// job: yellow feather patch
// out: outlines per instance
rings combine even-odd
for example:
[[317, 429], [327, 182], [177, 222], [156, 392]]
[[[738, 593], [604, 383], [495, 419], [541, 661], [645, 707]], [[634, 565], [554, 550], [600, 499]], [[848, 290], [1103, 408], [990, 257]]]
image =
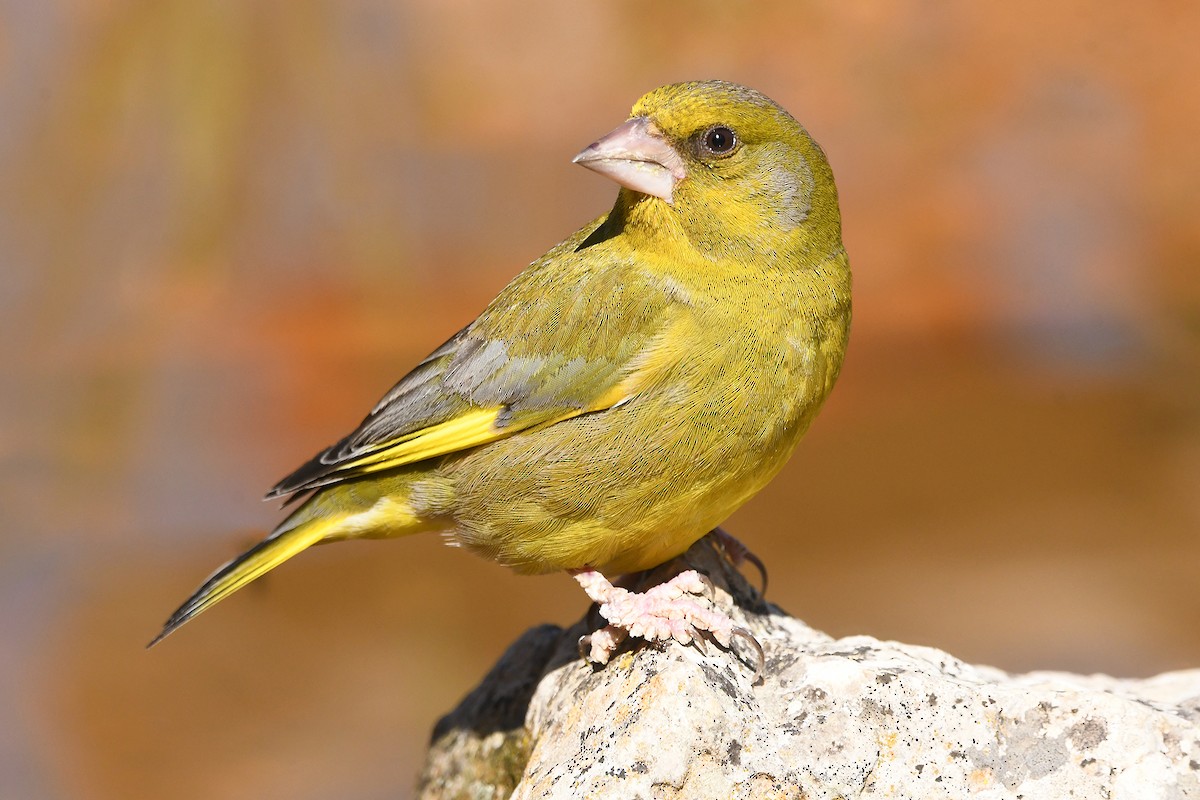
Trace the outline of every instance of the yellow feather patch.
[[[445, 422], [433, 425], [383, 446], [374, 452], [341, 466], [338, 471], [358, 475], [373, 473], [468, 449], [502, 439], [529, 428], [524, 425], [497, 427], [495, 423], [503, 410], [503, 406], [471, 411]], [[586, 408], [574, 409], [536, 424], [533, 429], [539, 429], [583, 414], [607, 409], [627, 400], [634, 392], [638, 376], [632, 376], [606, 392]]]
[[495, 427], [495, 422], [504, 408], [496, 407], [471, 411], [445, 422], [430, 426], [400, 439], [391, 444], [386, 444], [374, 452], [346, 464], [340, 469], [357, 474], [366, 474], [409, 464], [473, 447], [503, 438], [516, 432], [512, 429]]
[[[638, 383], [636, 375], [629, 378], [614, 386], [599, 397], [595, 402], [590, 405], [586, 411], [591, 412], [603, 410], [614, 407], [628, 400], [635, 392], [635, 388]], [[576, 413], [569, 416], [576, 416]]]
[[270, 540], [268, 544], [248, 557], [234, 570], [210, 587], [203, 597], [199, 598], [192, 615], [197, 614], [261, 576], [295, 555], [320, 541], [328, 531], [339, 523], [339, 518], [311, 520]]
[[[375, 451], [340, 466], [338, 472], [356, 476], [374, 473], [465, 450], [502, 439], [531, 427], [518, 424], [499, 427], [495, 423], [505, 409], [501, 406], [467, 412], [445, 422], [427, 427], [380, 446]], [[645, 381], [644, 370], [639, 370], [602, 394], [585, 408], [575, 409], [539, 422], [532, 426], [536, 430], [587, 413], [604, 410], [616, 406], [632, 397]]]
[[343, 520], [342, 516], [305, 520], [268, 538], [219, 569], [168, 619], [163, 629], [147, 646], [152, 647], [184, 623], [295, 555], [320, 541]]

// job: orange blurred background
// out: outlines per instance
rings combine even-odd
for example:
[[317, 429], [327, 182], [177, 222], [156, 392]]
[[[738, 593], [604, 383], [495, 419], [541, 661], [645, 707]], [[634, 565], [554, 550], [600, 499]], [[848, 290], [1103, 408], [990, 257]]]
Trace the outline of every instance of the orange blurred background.
[[901, 0], [857, 2], [472, 3], [464, 2], [72, 2], [0, 4], [0, 629], [0, 796], [27, 798], [408, 797], [431, 728], [525, 627], [577, 619], [587, 601], [567, 577], [521, 578], [427, 538], [314, 549], [147, 653], [142, 646], [207, 572], [258, 538], [281, 514], [257, 498], [283, 474], [351, 428], [395, 379], [467, 321], [524, 265], [612, 203], [615, 187], [569, 163], [575, 152], [618, 123], [641, 93], [673, 80], [721, 77], [755, 86], [791, 110], [826, 148], [838, 179], [856, 292], [852, 346], [839, 388], [783, 476], [727, 524], [771, 566], [771, 598], [819, 629], [923, 643], [1009, 669], [1055, 668], [1139, 675], [1200, 664], [1200, 112], [1200, 4], [1162, 0], [1138, 7], [1072, 0], [953, 5]]

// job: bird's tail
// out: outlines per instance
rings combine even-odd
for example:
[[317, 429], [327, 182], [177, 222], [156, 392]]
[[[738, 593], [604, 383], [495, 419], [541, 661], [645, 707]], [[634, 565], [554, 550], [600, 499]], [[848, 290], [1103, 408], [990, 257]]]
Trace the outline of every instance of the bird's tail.
[[161, 631], [146, 647], [152, 647], [186, 622], [210, 607], [297, 554], [325, 538], [344, 522], [345, 515], [337, 515], [314, 517], [304, 514], [301, 508], [265, 539], [218, 569], [169, 618]]

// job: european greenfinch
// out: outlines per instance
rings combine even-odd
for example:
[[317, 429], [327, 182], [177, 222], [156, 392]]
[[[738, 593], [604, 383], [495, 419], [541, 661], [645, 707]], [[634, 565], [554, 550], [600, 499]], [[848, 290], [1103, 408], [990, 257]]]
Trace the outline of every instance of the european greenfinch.
[[566, 570], [575, 576], [609, 623], [590, 644], [590, 659], [603, 663], [626, 635], [687, 643], [707, 634], [725, 646], [738, 631], [728, 618], [701, 603], [704, 580], [691, 570], [640, 595], [613, 586], [608, 577], [652, 568], [683, 553], [768, 483], [780, 471], [832, 388], [846, 352], [851, 316], [851, 276], [841, 236], [837, 191], [824, 152], [792, 116], [760, 93], [725, 81], [665, 85], [640, 98], [626, 121], [573, 159], [621, 185], [612, 210], [592, 221], [523, 270], [474, 321], [435, 350], [379, 400], [357, 429], [279, 482], [267, 498], [305, 498], [267, 538], [216, 571], [168, 620], [156, 642], [205, 609], [312, 545], [345, 539], [392, 538], [427, 531], [443, 531], [450, 542], [526, 574]]

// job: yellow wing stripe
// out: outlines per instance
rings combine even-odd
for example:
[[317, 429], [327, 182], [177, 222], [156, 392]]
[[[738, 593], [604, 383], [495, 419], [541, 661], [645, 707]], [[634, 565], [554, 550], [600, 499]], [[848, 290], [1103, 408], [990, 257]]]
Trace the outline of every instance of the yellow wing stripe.
[[[467, 412], [445, 422], [433, 425], [386, 444], [375, 451], [340, 466], [338, 472], [363, 475], [394, 468], [468, 449], [505, 438], [528, 428], [521, 426], [497, 427], [495, 423], [504, 409], [499, 406]], [[633, 392], [633, 380], [626, 379], [606, 392], [587, 408], [576, 409], [538, 423], [532, 428], [539, 429], [587, 413], [607, 409], [627, 399]]]
[[600, 396], [586, 411], [591, 412], [599, 411], [614, 407], [627, 400], [635, 394], [639, 376], [631, 375], [630, 377], [622, 381]]
[[445, 422], [430, 426], [342, 466], [339, 470], [351, 471], [357, 474], [365, 474], [396, 467], [470, 448], [506, 437], [515, 431], [494, 426], [502, 410], [502, 406], [471, 411]]
[[[502, 439], [527, 429], [519, 426], [496, 427], [495, 422], [503, 409], [498, 407], [468, 412], [453, 419], [429, 427], [356, 460], [345, 464], [338, 470], [360, 475], [381, 471], [468, 449]], [[575, 409], [537, 424], [534, 428], [539, 429], [585, 413], [606, 409], [626, 399], [626, 386], [619, 384], [586, 409]]]

